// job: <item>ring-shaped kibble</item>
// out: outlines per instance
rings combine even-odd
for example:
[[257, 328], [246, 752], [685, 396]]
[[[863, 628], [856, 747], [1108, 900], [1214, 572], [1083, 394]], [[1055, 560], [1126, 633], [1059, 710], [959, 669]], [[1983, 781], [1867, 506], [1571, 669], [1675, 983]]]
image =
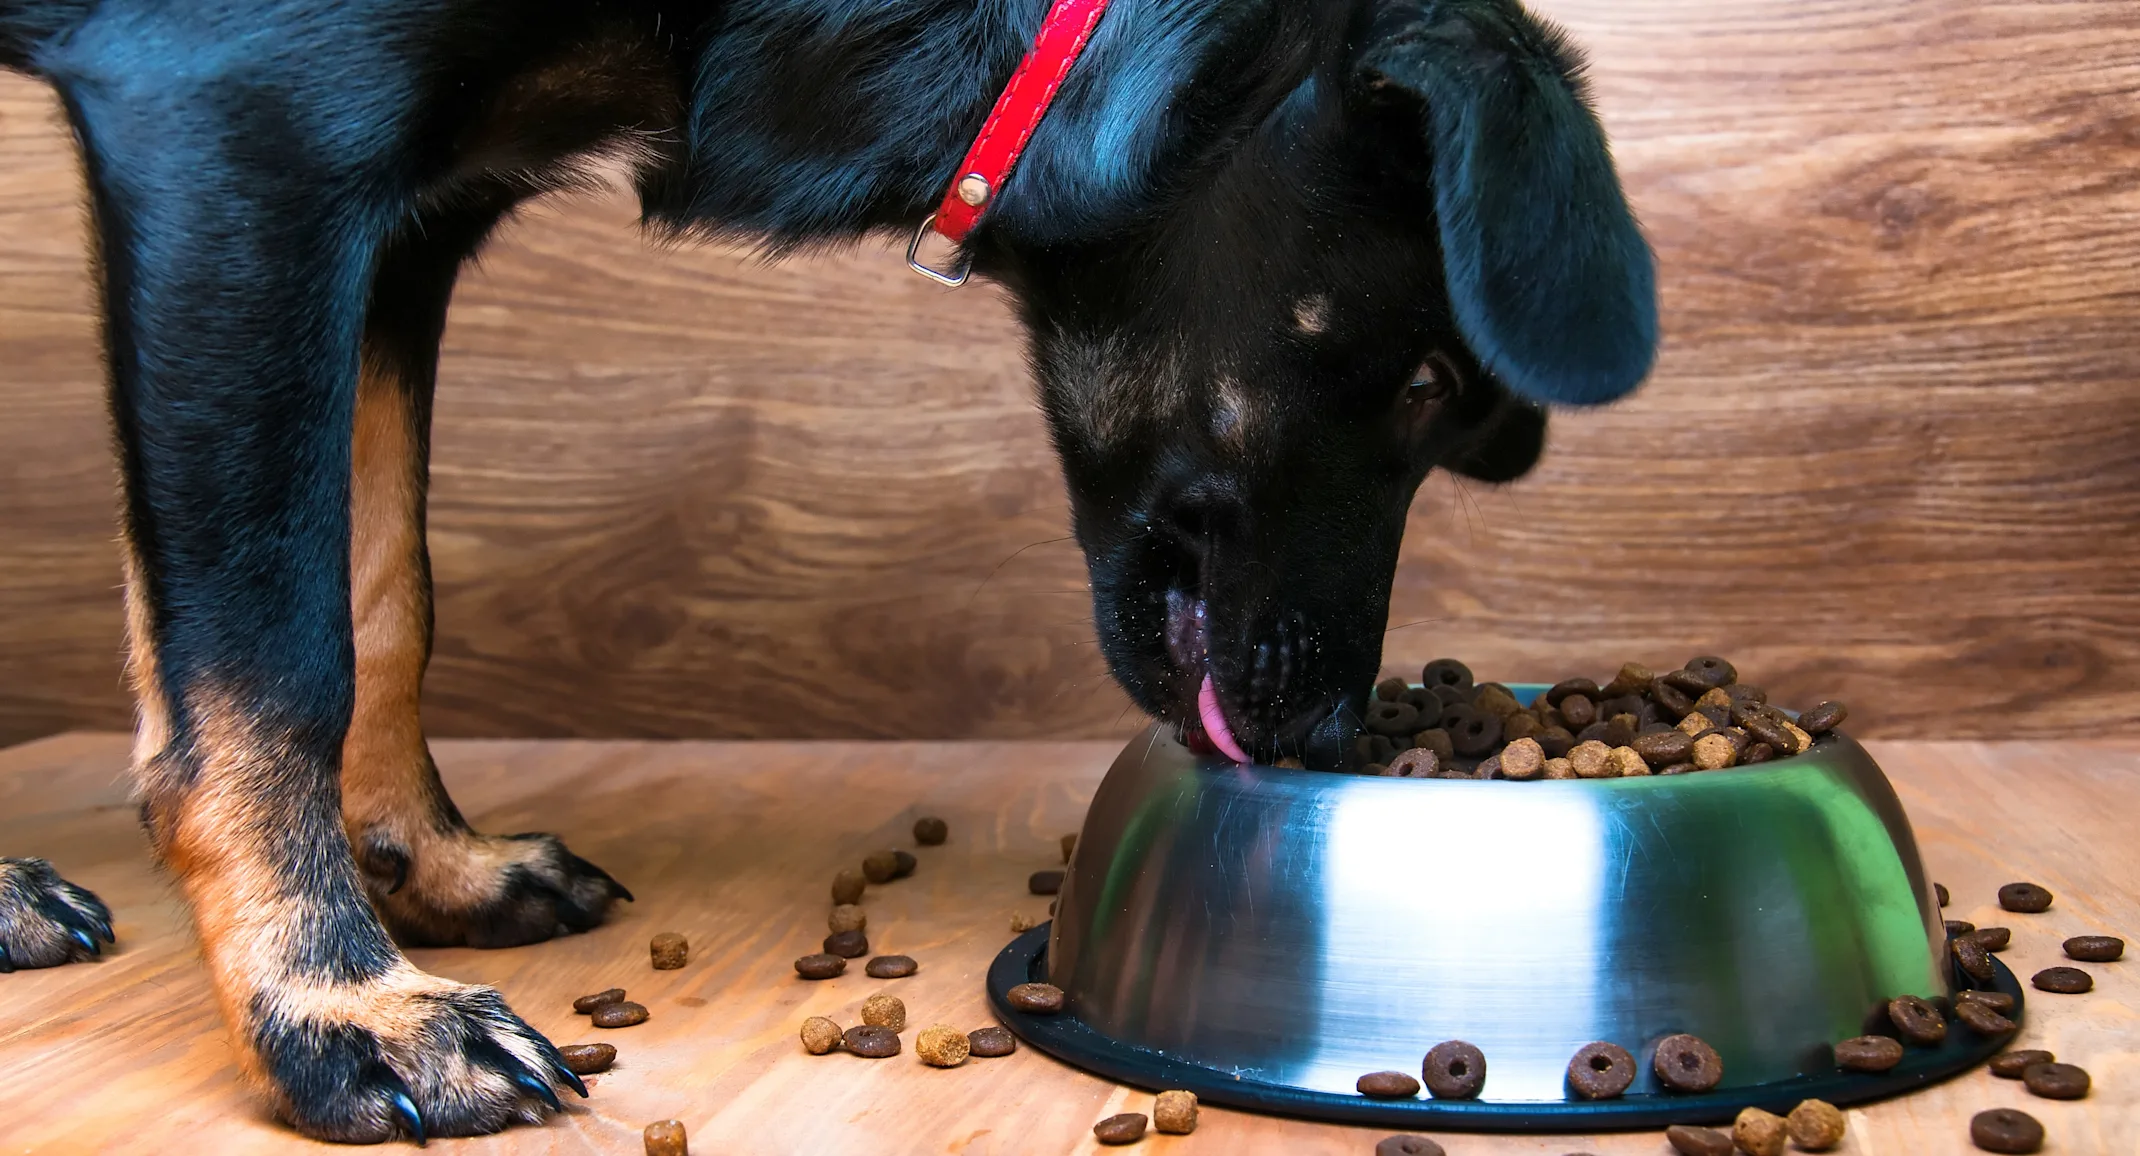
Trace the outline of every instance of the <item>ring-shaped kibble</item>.
[[1817, 737], [1827, 733], [1848, 719], [1848, 708], [1844, 703], [1837, 701], [1824, 701], [1809, 710], [1801, 713], [1797, 721], [1800, 728], [1809, 734]]
[[1714, 656], [1697, 656], [1686, 663], [1683, 669], [1701, 679], [1706, 687], [1722, 687], [1737, 681], [1736, 668], [1723, 658]]
[[2123, 940], [2117, 937], [2089, 935], [2072, 937], [2064, 941], [2062, 947], [2069, 958], [2087, 962], [2114, 962], [2122, 957], [2125, 945]]
[[2016, 1023], [1984, 1003], [1971, 1000], [1961, 1000], [1955, 1005], [1955, 1018], [1978, 1034], [1988, 1036], [2004, 1035], [2017, 1029]]
[[1734, 682], [1722, 688], [1729, 699], [1736, 705], [1741, 703], [1764, 704], [1768, 701], [1765, 689], [1757, 685]]
[[1977, 940], [1967, 934], [1950, 939], [1949, 947], [1956, 964], [1967, 976], [1981, 983], [1991, 981], [1995, 973], [1990, 955]]
[[1409, 704], [1399, 701], [1392, 702], [1376, 701], [1368, 704], [1363, 723], [1370, 732], [1387, 736], [1408, 735], [1421, 728], [1418, 724], [1419, 711]]
[[1652, 685], [1651, 698], [1673, 719], [1682, 718], [1693, 709], [1694, 701], [1693, 697], [1678, 687], [1660, 678]]
[[1064, 993], [1060, 988], [1044, 983], [1025, 983], [1011, 987], [1006, 993], [1006, 1000], [1014, 1009], [1031, 1014], [1048, 1015], [1059, 1013], [1064, 1005]]
[[1962, 1002], [1979, 1002], [2003, 1014], [2011, 1013], [2016, 1005], [2015, 997], [2003, 992], [1965, 989], [1957, 993], [1956, 1000], [1957, 1005]]
[[2093, 986], [2092, 977], [2085, 971], [2073, 967], [2057, 966], [2038, 971], [2031, 979], [2032, 985], [2040, 990], [2058, 994], [2081, 994], [2090, 991]]
[[978, 1028], [968, 1034], [970, 1055], [983, 1058], [994, 1058], [1012, 1054], [1017, 1048], [1015, 1036], [1005, 1028], [998, 1026]]
[[1969, 937], [1986, 951], [1996, 953], [2007, 948], [2011, 941], [2011, 928], [1993, 926], [1978, 928], [1969, 933]]
[[1374, 689], [1374, 696], [1378, 701], [1394, 702], [1403, 701], [1405, 696], [1413, 687], [1403, 678], [1392, 677], [1377, 683]]
[[1563, 681], [1555, 685], [1545, 692], [1543, 698], [1547, 705], [1558, 706], [1569, 694], [1580, 694], [1594, 701], [1600, 697], [1600, 688], [1593, 680], [1579, 677]]
[[2053, 901], [2052, 893], [2039, 885], [2027, 882], [2016, 882], [2003, 885], [1998, 892], [1998, 901], [2005, 910], [2020, 913], [2040, 913], [2048, 909]]
[[2047, 1063], [2055, 1060], [2055, 1056], [2050, 1050], [2027, 1049], [2005, 1052], [1995, 1056], [1986, 1065], [1992, 1076], [2008, 1079], [2020, 1079], [2029, 1066], [2039, 1063]]
[[2045, 1135], [2041, 1123], [2028, 1114], [2015, 1109], [1999, 1108], [1977, 1113], [1971, 1120], [1970, 1131], [1972, 1142], [1982, 1150], [1996, 1153], [2024, 1155], [2040, 1151]]
[[2047, 1061], [2030, 1065], [2024, 1069], [2022, 1077], [2024, 1084], [2032, 1094], [2049, 1099], [2070, 1100], [2085, 1098], [2090, 1090], [2091, 1079], [2086, 1070], [2071, 1064]]
[[1418, 713], [1418, 720], [1416, 724], [1421, 730], [1436, 726], [1445, 703], [1429, 688], [1414, 688], [1407, 691], [1400, 701], [1413, 707]]
[[888, 1027], [864, 1024], [846, 1029], [843, 1035], [843, 1045], [848, 1052], [862, 1058], [886, 1058], [900, 1054], [901, 1046], [898, 1033]]
[[1887, 1010], [1890, 1021], [1908, 1042], [1928, 1046], [1940, 1043], [1946, 1036], [1946, 1024], [1938, 1009], [1927, 1000], [1913, 995], [1905, 995], [1890, 999]]
[[1973, 932], [1976, 928], [1974, 924], [1967, 921], [1950, 919], [1944, 921], [1946, 935], [1951, 939]]
[[795, 970], [802, 978], [810, 980], [820, 980], [833, 978], [843, 973], [847, 965], [846, 958], [828, 953], [817, 953], [799, 957], [794, 963]]
[[1585, 1045], [1575, 1053], [1567, 1068], [1567, 1084], [1581, 1099], [1592, 1100], [1615, 1098], [1623, 1094], [1632, 1083], [1636, 1074], [1634, 1058], [1626, 1049], [1607, 1041], [1599, 1041]]
[[1471, 1099], [1478, 1095], [1486, 1078], [1487, 1066], [1484, 1054], [1475, 1046], [1465, 1041], [1448, 1041], [1437, 1045], [1427, 1053], [1422, 1066], [1423, 1081], [1432, 1097], [1439, 1099]]
[[1771, 709], [1757, 704], [1750, 709], [1744, 704], [1735, 704], [1729, 714], [1732, 722], [1746, 731], [1753, 740], [1768, 743], [1779, 751], [1794, 751], [1798, 743], [1782, 719], [1774, 715]]
[[1866, 1072], [1885, 1072], [1896, 1066], [1904, 1056], [1904, 1049], [1900, 1042], [1888, 1036], [1868, 1035], [1844, 1040], [1834, 1045], [1834, 1056], [1838, 1066], [1847, 1070]]
[[[1503, 728], [1499, 718], [1467, 706], [1459, 711], [1457, 707], [1444, 712], [1442, 728], [1448, 733], [1455, 753], [1473, 757], [1485, 755], [1499, 745]], [[1456, 722], [1451, 721], [1451, 714], [1457, 714]]]
[[1421, 684], [1428, 687], [1449, 687], [1461, 689], [1468, 692], [1474, 684], [1473, 672], [1463, 663], [1452, 658], [1439, 658], [1428, 663], [1423, 667]]
[[1420, 1082], [1406, 1073], [1394, 1071], [1381, 1071], [1362, 1075], [1356, 1082], [1356, 1090], [1361, 1094], [1370, 1098], [1387, 1099], [1409, 1098], [1416, 1096], [1420, 1089]]
[[1653, 1056], [1652, 1068], [1659, 1081], [1672, 1090], [1686, 1092], [1705, 1092], [1716, 1086], [1723, 1076], [1722, 1059], [1715, 1049], [1699, 1038], [1690, 1034], [1677, 1034], [1660, 1040]]

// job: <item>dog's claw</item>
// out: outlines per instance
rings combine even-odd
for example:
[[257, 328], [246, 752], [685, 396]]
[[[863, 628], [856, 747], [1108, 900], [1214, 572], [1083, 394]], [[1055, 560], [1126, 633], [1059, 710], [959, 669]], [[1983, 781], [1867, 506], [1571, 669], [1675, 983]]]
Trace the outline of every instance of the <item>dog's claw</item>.
[[0, 944], [0, 974], [11, 973], [16, 969], [12, 963], [8, 950], [4, 944]]
[[519, 1071], [512, 1075], [513, 1081], [531, 1094], [544, 1101], [553, 1112], [562, 1112], [562, 1104], [547, 1081], [529, 1072]]
[[80, 928], [69, 928], [68, 932], [71, 938], [79, 944], [93, 957], [101, 954], [98, 943], [91, 933]]
[[[397, 1086], [388, 1090], [389, 1102], [410, 1132], [417, 1146], [424, 1147], [428, 1144], [423, 1119], [406, 1088]], [[393, 1078], [399, 1084], [398, 1076]]]
[[589, 1097], [589, 1090], [579, 1076], [564, 1065], [560, 1059], [551, 1059], [551, 1065], [558, 1078], [577, 1093], [583, 1099]]

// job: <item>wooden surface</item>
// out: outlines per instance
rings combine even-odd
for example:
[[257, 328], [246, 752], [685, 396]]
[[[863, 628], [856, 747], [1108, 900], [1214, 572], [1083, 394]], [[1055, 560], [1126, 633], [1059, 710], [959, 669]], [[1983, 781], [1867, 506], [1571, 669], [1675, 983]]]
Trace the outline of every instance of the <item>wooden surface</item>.
[[[456, 979], [496, 984], [529, 1022], [562, 1043], [597, 1038], [619, 1046], [620, 1064], [560, 1121], [477, 1140], [432, 1143], [446, 1153], [639, 1152], [642, 1125], [672, 1115], [686, 1122], [699, 1156], [841, 1153], [1029, 1156], [1096, 1151], [1089, 1125], [1120, 1110], [1150, 1112], [1151, 1096], [1094, 1079], [1030, 1050], [949, 1070], [926, 1069], [911, 1053], [914, 1032], [935, 1021], [970, 1029], [990, 1022], [981, 988], [986, 964], [1008, 939], [1011, 913], [1043, 917], [1047, 900], [1024, 894], [1027, 873], [1058, 864], [1057, 836], [1076, 827], [1114, 744], [916, 744], [448, 742], [437, 752], [446, 780], [471, 820], [483, 830], [554, 829], [638, 893], [613, 924], [576, 938], [505, 951], [437, 950], [413, 953], [421, 967]], [[316, 1149], [270, 1124], [238, 1086], [180, 910], [150, 868], [119, 778], [127, 744], [115, 736], [66, 735], [0, 753], [0, 853], [44, 855], [115, 907], [120, 950], [99, 962], [0, 977], [0, 1149], [10, 1153], [211, 1152], [226, 1156]], [[2140, 937], [2140, 864], [2128, 828], [2140, 805], [2140, 745], [1886, 743], [1873, 747], [1907, 806], [1930, 871], [1953, 890], [1949, 917], [2016, 929], [2005, 962], [2023, 977], [2059, 960], [2058, 942], [2081, 932]], [[2020, 1106], [2046, 1123], [2054, 1156], [2130, 1156], [2140, 1135], [2140, 959], [2093, 966], [2097, 990], [2074, 998], [2032, 992], [2021, 1044], [2048, 1048], [2093, 1073], [2093, 1095], [2073, 1104], [2041, 1100], [1980, 1070], [1913, 1096], [1850, 1112], [1846, 1154], [1936, 1156], [1967, 1151], [1966, 1119], [1987, 1106]], [[907, 846], [913, 817], [944, 815], [953, 833], [945, 847], [919, 849], [918, 873], [866, 896], [873, 949], [914, 955], [922, 970], [909, 980], [798, 981], [789, 964], [822, 938], [830, 876], [880, 846]], [[1149, 1137], [1133, 1152], [1366, 1155], [1382, 1133], [1208, 1109], [1192, 1137]], [[795, 1033], [813, 1013], [854, 1024], [861, 999], [880, 989], [900, 994], [910, 1011], [905, 1054], [883, 1062], [804, 1053]], [[1669, 1151], [1658, 1132], [1581, 1137], [1439, 1136], [1453, 1156], [1500, 1154], [1659, 1156]], [[568, 1009], [573, 996], [620, 984], [653, 1011], [645, 1026], [596, 1031]], [[2043, 916], [2002, 914], [1991, 900], [1998, 886], [2022, 878], [2046, 884], [2058, 898]], [[661, 929], [686, 933], [694, 958], [682, 971], [652, 972], [644, 944]]]
[[[1431, 481], [1415, 509], [1391, 617], [1392, 667], [1451, 652], [1508, 678], [1725, 652], [1791, 698], [1847, 696], [1864, 734], [1902, 737], [2140, 734], [2140, 172], [2140, 4], [2110, 0], [1542, 0], [1590, 49], [1594, 84], [1632, 197], [1660, 253], [1667, 346], [1649, 389], [1621, 408], [1560, 419], [1543, 468], [1502, 493]], [[649, 251], [613, 199], [543, 204], [506, 232], [454, 305], [441, 381], [434, 527], [442, 612], [426, 715], [439, 734], [660, 737], [1080, 737], [1134, 726], [1093, 650], [1080, 561], [1007, 313], [982, 289], [949, 295], [909, 275], [885, 248], [766, 267], [729, 250]], [[69, 727], [124, 725], [110, 491], [75, 168], [49, 95], [20, 78], [0, 78], [0, 630], [0, 742]]]

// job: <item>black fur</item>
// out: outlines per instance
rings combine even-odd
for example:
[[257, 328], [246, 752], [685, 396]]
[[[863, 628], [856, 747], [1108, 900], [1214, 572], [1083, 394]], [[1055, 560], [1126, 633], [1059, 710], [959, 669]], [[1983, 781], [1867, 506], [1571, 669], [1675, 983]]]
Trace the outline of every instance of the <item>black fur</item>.
[[[352, 713], [348, 462], [360, 346], [399, 364], [425, 415], [451, 272], [520, 199], [575, 182], [574, 159], [601, 152], [629, 158], [651, 227], [664, 234], [747, 237], [775, 252], [913, 227], [931, 209], [1047, 7], [1035, 0], [0, 0], [0, 62], [47, 78], [60, 92], [83, 148], [100, 243], [113, 411], [126, 483], [123, 520], [138, 561], [174, 741], [143, 775], [152, 820], [193, 788], [205, 712], [233, 707], [280, 742], [272, 773], [253, 784], [256, 822], [295, 824], [277, 870], [323, 914], [307, 970], [361, 979], [392, 958], [333, 823], [339, 745]], [[1196, 732], [1195, 692], [1209, 676], [1233, 731], [1255, 753], [1335, 764], [1378, 661], [1392, 571], [1412, 494], [1437, 464], [1494, 482], [1520, 476], [1543, 449], [1545, 403], [1609, 401], [1637, 385], [1656, 345], [1653, 273], [1565, 42], [1509, 0], [1118, 0], [968, 248], [975, 270], [1007, 286], [1021, 314], [1092, 578], [1101, 643], [1113, 672], [1141, 706]], [[359, 1038], [253, 1025], [298, 1126], [325, 1136], [392, 1132], [385, 1081], [347, 1102], [330, 1090], [378, 1064]], [[526, 1104], [483, 1101], [454, 1128], [498, 1127]], [[367, 857], [383, 888], [408, 867], [389, 846]]]

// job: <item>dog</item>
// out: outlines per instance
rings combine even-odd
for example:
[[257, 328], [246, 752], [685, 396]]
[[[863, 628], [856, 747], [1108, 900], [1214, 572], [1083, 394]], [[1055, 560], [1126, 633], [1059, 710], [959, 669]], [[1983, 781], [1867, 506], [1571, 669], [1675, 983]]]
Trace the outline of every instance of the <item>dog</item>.
[[[428, 433], [439, 341], [457, 270], [527, 197], [587, 183], [590, 157], [626, 163], [655, 234], [746, 239], [774, 254], [917, 227], [934, 206], [1047, 11], [1035, 0], [0, 0], [0, 64], [44, 79], [60, 94], [86, 168], [119, 463], [129, 678], [139, 706], [134, 770], [148, 841], [184, 896], [240, 1063], [277, 1113], [302, 1134], [344, 1142], [475, 1134], [544, 1119], [579, 1081], [495, 991], [422, 974], [396, 944], [514, 946], [592, 927], [627, 890], [549, 835], [475, 832], [440, 784], [417, 717], [433, 626], [424, 531]], [[1229, 757], [1341, 767], [1375, 672], [1407, 505], [1431, 468], [1500, 483], [1529, 470], [1544, 446], [1547, 405], [1609, 402], [1644, 379], [1657, 343], [1653, 258], [1624, 197], [1570, 43], [1511, 0], [1115, 0], [959, 257], [1016, 302], [1088, 568], [1105, 661], [1138, 706]], [[0, 970], [61, 964], [112, 941], [108, 912], [37, 860], [0, 860]]]

